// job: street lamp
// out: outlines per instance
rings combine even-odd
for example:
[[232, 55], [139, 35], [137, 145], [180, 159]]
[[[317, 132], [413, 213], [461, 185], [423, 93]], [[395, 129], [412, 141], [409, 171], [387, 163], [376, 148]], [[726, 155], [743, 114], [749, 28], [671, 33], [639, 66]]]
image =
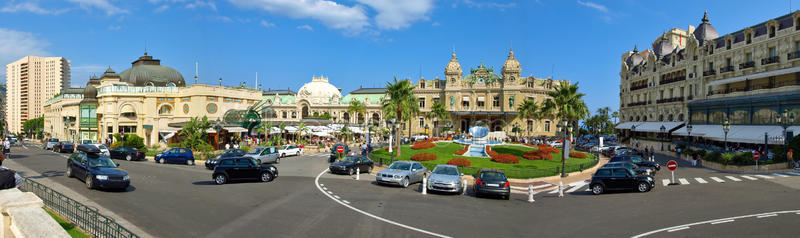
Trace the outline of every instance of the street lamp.
[[569, 140], [568, 138], [569, 134], [568, 130], [569, 130], [568, 122], [566, 117], [563, 117], [561, 121], [562, 129], [564, 132], [564, 139], [562, 145], [562, 160], [561, 177], [566, 177], [567, 175], [565, 171], [565, 165], [569, 150], [568, 148]]
[[222, 80], [221, 76], [218, 80], [219, 82], [219, 86], [222, 87]]
[[784, 141], [785, 151], [788, 151], [788, 140], [786, 132], [788, 127], [792, 124], [794, 123], [794, 113], [790, 114], [788, 109], [785, 109], [783, 113], [779, 114], [778, 113], [777, 119], [776, 117], [778, 123], [783, 129], [783, 134]]
[[661, 151], [664, 151], [664, 144], [663, 144], [665, 137], [664, 139], [665, 135], [666, 129], [664, 125], [663, 124], [660, 128], [661, 135], [660, 133], [661, 141]]
[[726, 117], [723, 122], [723, 126], [722, 124], [724, 135], [725, 133], [724, 142], [724, 151], [727, 151], [727, 135], [730, 130], [730, 123], [728, 118]]
[[687, 124], [687, 131], [689, 139], [690, 144], [691, 142], [691, 132], [693, 127], [690, 123], [688, 126]]
[[[386, 123], [391, 129], [390, 128], [391, 133], [389, 143], [389, 148], [391, 152], [391, 161], [394, 161], [395, 153], [395, 152], [392, 147], [392, 136], [396, 134], [396, 126], [394, 121], [393, 118], [388, 118], [387, 120], [386, 118]], [[382, 165], [382, 161], [384, 160], [380, 160], [380, 164]], [[400, 148], [398, 144], [398, 149]], [[393, 140], [397, 140], [396, 138]]]

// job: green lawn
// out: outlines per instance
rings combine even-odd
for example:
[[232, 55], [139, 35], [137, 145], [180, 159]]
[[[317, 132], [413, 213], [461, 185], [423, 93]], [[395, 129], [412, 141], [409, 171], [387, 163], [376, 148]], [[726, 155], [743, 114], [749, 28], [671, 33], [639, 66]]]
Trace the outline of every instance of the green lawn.
[[[529, 160], [521, 157], [525, 152], [537, 149], [535, 148], [513, 145], [508, 145], [492, 146], [493, 150], [502, 154], [511, 154], [520, 157], [520, 163], [514, 164], [507, 164], [495, 162], [488, 158], [457, 156], [453, 154], [459, 150], [464, 148], [464, 145], [454, 143], [445, 142], [441, 143], [436, 143], [436, 147], [422, 150], [412, 150], [409, 145], [405, 145], [401, 146], [401, 156], [400, 160], [409, 160], [412, 155], [420, 153], [431, 153], [437, 155], [437, 160], [422, 162], [429, 170], [438, 164], [446, 164], [451, 158], [467, 158], [472, 162], [472, 166], [460, 168], [464, 174], [474, 174], [481, 168], [490, 168], [503, 170], [510, 178], [530, 178], [551, 176], [560, 173], [561, 165], [561, 153], [553, 154], [553, 160]], [[584, 163], [584, 168], [587, 169], [594, 165], [594, 157], [587, 153], [587, 159], [568, 158], [566, 162], [568, 172], [580, 170], [580, 165]], [[388, 163], [391, 156], [389, 152], [382, 149], [378, 149], [373, 154], [373, 160], [384, 159], [384, 163]]]
[[64, 228], [71, 237], [86, 238], [90, 237], [90, 236], [79, 229], [73, 224], [69, 222], [47, 209], [44, 209], [47, 213], [57, 221], [62, 228]]

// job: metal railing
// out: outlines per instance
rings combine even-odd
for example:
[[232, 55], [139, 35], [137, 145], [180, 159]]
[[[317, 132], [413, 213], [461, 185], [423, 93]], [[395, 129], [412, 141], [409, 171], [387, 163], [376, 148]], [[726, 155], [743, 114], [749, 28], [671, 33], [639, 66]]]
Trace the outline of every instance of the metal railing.
[[52, 189], [42, 184], [27, 178], [19, 188], [20, 190], [33, 193], [43, 200], [45, 206], [74, 223], [83, 230], [95, 237], [140, 237], [116, 222], [112, 219], [101, 214], [96, 208], [87, 206]]

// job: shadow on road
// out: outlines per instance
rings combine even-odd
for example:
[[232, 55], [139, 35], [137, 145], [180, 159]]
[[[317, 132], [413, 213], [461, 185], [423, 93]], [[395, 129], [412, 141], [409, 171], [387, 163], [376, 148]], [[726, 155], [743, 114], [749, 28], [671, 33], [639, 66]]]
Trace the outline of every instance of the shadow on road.
[[213, 181], [197, 181], [192, 183], [194, 185], [215, 185], [217, 184]]
[[24, 155], [20, 155], [12, 153], [8, 155], [7, 159], [20, 159], [29, 157], [30, 156]]
[[132, 185], [130, 185], [125, 189], [99, 189], [97, 190], [108, 192], [119, 193], [123, 193], [132, 192], [136, 190], [136, 187]]
[[63, 171], [57, 171], [49, 170], [51, 171], [46, 171], [41, 173], [40, 175], [31, 176], [28, 178], [32, 178], [36, 179], [41, 178], [56, 177], [60, 177], [65, 175], [65, 172]]

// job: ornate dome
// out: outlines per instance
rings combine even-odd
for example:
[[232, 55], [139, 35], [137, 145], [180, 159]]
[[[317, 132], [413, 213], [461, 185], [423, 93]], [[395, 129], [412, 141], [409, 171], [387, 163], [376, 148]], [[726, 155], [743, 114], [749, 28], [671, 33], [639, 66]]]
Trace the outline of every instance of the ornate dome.
[[145, 52], [145, 54], [132, 63], [132, 67], [124, 71], [120, 74], [121, 80], [119, 81], [130, 83], [136, 86], [144, 86], [152, 84], [154, 86], [167, 86], [171, 85], [176, 86], [185, 86], [184, 77], [177, 71], [170, 67], [160, 65], [160, 60], [154, 59]]
[[519, 72], [521, 71], [521, 67], [519, 62], [514, 58], [514, 53], [512, 48], [508, 54], [508, 58], [505, 62], [503, 66], [502, 71], [503, 73], [508, 72]]
[[456, 55], [454, 51], [452, 54], [451, 61], [446, 65], [445, 74], [455, 74], [462, 75], [463, 73], [460, 64]]
[[713, 26], [709, 22], [706, 10], [702, 19], [702, 23], [699, 25], [697, 27], [693, 33], [694, 37], [699, 41], [699, 45], [703, 45], [705, 41], [715, 39], [719, 37], [719, 35]]
[[658, 43], [654, 45], [654, 52], [658, 58], [662, 57], [668, 54], [673, 52], [675, 48], [671, 42], [666, 36], [666, 32], [661, 38]]
[[338, 102], [338, 101], [342, 96], [338, 88], [329, 83], [327, 77], [312, 77], [312, 81], [303, 85], [298, 92], [297, 96], [300, 100], [304, 99], [313, 104], [323, 104], [331, 102], [331, 100]]
[[633, 52], [633, 54], [626, 59], [626, 65], [627, 63], [629, 67], [635, 66], [641, 64], [644, 60], [644, 58], [639, 54], [637, 45], [634, 49]]

